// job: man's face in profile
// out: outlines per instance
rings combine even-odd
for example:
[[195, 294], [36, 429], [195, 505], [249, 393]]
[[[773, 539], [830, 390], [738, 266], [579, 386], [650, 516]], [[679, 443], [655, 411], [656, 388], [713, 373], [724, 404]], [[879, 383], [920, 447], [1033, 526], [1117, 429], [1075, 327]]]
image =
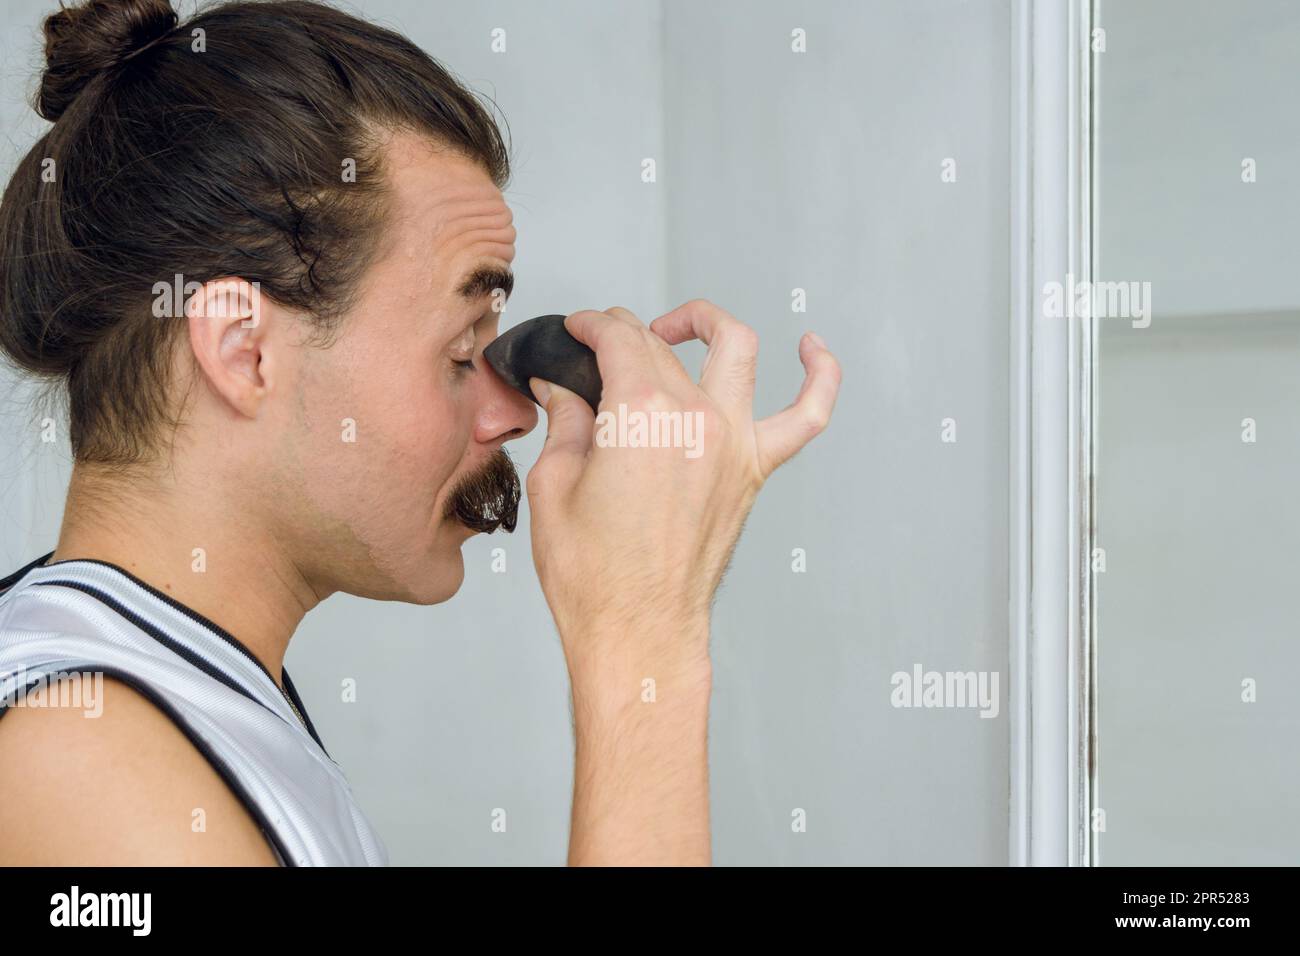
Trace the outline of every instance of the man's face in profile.
[[[428, 604], [448, 599], [465, 576], [460, 547], [474, 532], [514, 527], [520, 481], [501, 448], [505, 441], [526, 435], [539, 421], [535, 406], [489, 371], [480, 353], [498, 334], [499, 309], [509, 284], [503, 276], [515, 256], [513, 217], [498, 188], [478, 165], [411, 134], [398, 134], [385, 148], [389, 209], [375, 257], [331, 346], [286, 348], [276, 434], [286, 447], [264, 449], [275, 473], [266, 486], [277, 530], [321, 590], [340, 590], [368, 597]], [[477, 270], [484, 270], [476, 289], [463, 286]]]

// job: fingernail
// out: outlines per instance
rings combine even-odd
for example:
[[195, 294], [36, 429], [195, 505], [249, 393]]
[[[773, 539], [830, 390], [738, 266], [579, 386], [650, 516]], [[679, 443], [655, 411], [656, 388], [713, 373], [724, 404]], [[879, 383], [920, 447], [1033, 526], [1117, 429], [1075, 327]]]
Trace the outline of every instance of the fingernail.
[[817, 333], [811, 331], [807, 333], [809, 338], [816, 346], [825, 350], [826, 346], [824, 341]]
[[539, 378], [530, 378], [530, 387], [541, 405], [545, 406], [549, 400], [551, 392], [551, 388], [550, 384]]

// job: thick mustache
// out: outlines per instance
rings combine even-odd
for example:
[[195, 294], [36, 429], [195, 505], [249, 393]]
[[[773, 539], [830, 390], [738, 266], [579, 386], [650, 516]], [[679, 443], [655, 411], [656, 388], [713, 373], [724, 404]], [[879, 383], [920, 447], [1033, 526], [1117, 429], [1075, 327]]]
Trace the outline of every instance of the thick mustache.
[[521, 485], [516, 468], [504, 449], [498, 449], [481, 469], [468, 475], [458, 483], [448, 500], [445, 517], [456, 520], [473, 531], [490, 534], [501, 528], [511, 533], [516, 529], [518, 508], [521, 496]]

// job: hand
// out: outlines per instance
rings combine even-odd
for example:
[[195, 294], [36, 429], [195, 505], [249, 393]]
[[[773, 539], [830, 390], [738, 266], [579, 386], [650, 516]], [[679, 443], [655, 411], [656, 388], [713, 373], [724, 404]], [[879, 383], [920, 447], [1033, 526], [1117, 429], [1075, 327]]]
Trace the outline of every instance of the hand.
[[[754, 331], [706, 300], [693, 300], [656, 319], [648, 328], [625, 308], [578, 312], [566, 318], [566, 329], [595, 351], [603, 382], [599, 420], [579, 396], [534, 378], [530, 384], [548, 413], [545, 449], [527, 477], [535, 563], [570, 663], [605, 653], [628, 654], [623, 635], [639, 622], [654, 620], [657, 633], [641, 633], [641, 654], [657, 659], [706, 660], [708, 610], [755, 497], [771, 473], [828, 425], [842, 375], [837, 362], [818, 337], [808, 332], [798, 346], [806, 377], [796, 400], [783, 411], [755, 423], [752, 410], [758, 342]], [[612, 447], [600, 439], [617, 436], [621, 408], [627, 421], [639, 413], [667, 413], [680, 423], [678, 447]], [[699, 383], [694, 383], [669, 346], [697, 338], [709, 347]]]

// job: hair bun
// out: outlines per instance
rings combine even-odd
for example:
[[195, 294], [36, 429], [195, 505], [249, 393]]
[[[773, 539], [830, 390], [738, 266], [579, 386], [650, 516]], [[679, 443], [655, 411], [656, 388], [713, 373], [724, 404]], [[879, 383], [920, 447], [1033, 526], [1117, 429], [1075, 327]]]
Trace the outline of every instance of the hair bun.
[[46, 120], [56, 121], [82, 90], [95, 76], [121, 63], [177, 26], [178, 16], [168, 0], [89, 0], [51, 15], [44, 22], [46, 65], [37, 101], [37, 110]]

